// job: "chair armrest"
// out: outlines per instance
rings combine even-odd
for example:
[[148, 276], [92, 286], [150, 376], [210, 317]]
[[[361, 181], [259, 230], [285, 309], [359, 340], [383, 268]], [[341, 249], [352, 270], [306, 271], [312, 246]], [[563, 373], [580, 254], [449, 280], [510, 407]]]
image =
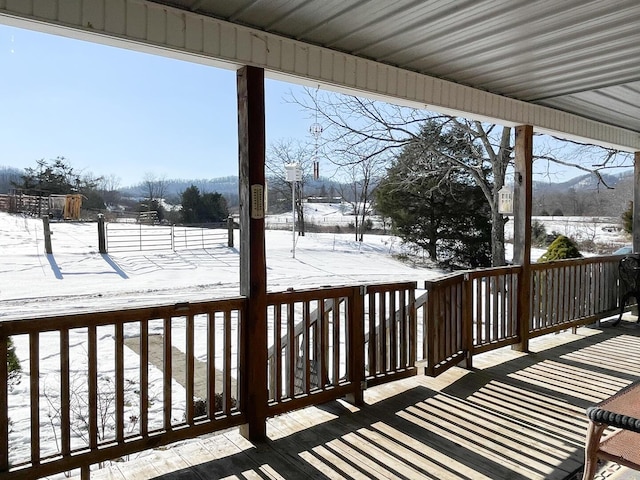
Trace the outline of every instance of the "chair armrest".
[[589, 419], [595, 423], [604, 424], [617, 428], [619, 428], [637, 433], [640, 433], [640, 419], [617, 413], [598, 407], [591, 407], [587, 409], [586, 413]]

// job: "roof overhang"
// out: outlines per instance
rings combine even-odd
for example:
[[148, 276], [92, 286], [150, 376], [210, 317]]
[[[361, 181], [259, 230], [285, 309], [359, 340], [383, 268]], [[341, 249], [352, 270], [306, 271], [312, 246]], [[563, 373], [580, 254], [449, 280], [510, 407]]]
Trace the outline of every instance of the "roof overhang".
[[[265, 68], [268, 77], [350, 93], [410, 106], [513, 126], [529, 124], [538, 131], [629, 151], [640, 151], [640, 35], [636, 27], [640, 19], [640, 3], [633, 1], [592, 2], [587, 6], [580, 0], [557, 2], [398, 1], [372, 0], [353, 2], [294, 0], [192, 0], [165, 2], [138, 0], [69, 0], [59, 2], [0, 0], [0, 23], [226, 68], [250, 65]], [[486, 29], [503, 25], [503, 33]], [[583, 42], [591, 48], [579, 49]]]

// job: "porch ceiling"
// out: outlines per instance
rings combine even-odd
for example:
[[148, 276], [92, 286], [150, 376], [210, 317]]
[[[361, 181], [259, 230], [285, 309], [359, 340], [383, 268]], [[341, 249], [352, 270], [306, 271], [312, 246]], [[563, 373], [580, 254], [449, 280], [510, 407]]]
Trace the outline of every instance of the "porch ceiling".
[[398, 0], [322, 0], [167, 0], [160, 3], [367, 59], [530, 103], [549, 107], [640, 133], [640, 3], [636, 0], [620, 0], [506, 1], [454, 0], [450, 1]]

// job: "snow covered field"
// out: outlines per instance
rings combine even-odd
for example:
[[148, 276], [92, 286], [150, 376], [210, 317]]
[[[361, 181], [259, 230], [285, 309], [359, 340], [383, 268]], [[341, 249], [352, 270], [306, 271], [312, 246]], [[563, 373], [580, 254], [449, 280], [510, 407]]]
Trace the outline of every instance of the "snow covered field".
[[[225, 243], [208, 250], [140, 251], [102, 255], [98, 251], [97, 225], [93, 223], [51, 223], [53, 255], [44, 254], [43, 224], [41, 220], [0, 213], [0, 319], [73, 310], [106, 309], [200, 300], [239, 295], [239, 236], [236, 230], [235, 248], [228, 248]], [[298, 289], [310, 286], [427, 279], [442, 274], [437, 271], [414, 267], [396, 260], [393, 255], [403, 252], [400, 240], [392, 236], [365, 235], [364, 242], [355, 242], [353, 234], [331, 234], [307, 233], [304, 237], [296, 236], [295, 259], [292, 254], [293, 235], [290, 230], [268, 230], [266, 234], [268, 289], [273, 290]]]

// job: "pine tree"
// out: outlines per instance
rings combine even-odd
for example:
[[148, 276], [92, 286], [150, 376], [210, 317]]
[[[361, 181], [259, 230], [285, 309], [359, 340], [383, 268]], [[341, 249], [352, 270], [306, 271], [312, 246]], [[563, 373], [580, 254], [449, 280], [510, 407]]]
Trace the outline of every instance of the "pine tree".
[[563, 235], [559, 235], [549, 246], [547, 250], [538, 260], [538, 262], [546, 262], [565, 259], [576, 258], [581, 258], [582, 256], [575, 242], [569, 238]]
[[[491, 210], [482, 190], [465, 169], [452, 167], [445, 152], [455, 153], [458, 158], [474, 154], [474, 147], [454, 129], [445, 130], [442, 124], [430, 121], [424, 124], [418, 140], [406, 146], [397, 158], [378, 187], [376, 198], [376, 206], [379, 213], [391, 219], [393, 228], [405, 241], [424, 248], [432, 260], [458, 267], [471, 267], [488, 266], [491, 262]], [[434, 142], [440, 143], [437, 149], [431, 148]]]

